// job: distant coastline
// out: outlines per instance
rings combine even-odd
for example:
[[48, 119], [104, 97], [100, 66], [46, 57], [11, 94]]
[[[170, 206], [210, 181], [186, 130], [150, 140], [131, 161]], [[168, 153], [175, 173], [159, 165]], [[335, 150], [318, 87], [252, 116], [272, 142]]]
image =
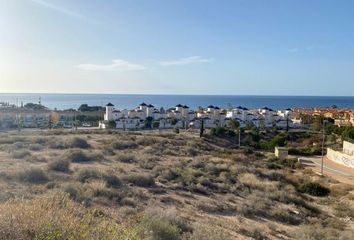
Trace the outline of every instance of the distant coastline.
[[255, 108], [268, 107], [276, 109], [282, 109], [300, 107], [330, 107], [335, 105], [341, 108], [354, 108], [354, 97], [350, 96], [288, 96], [280, 95], [276, 96], [258, 95], [172, 95], [150, 94], [78, 94], [72, 93], [68, 94], [58, 93], [0, 93], [0, 102], [9, 102], [13, 104], [17, 104], [33, 102], [36, 103], [41, 100], [42, 104], [52, 109], [56, 108], [60, 110], [72, 108], [77, 108], [82, 104], [104, 106], [106, 102], [111, 102], [120, 108], [132, 108], [141, 102], [149, 102], [158, 107], [162, 107], [166, 108], [174, 106], [177, 104], [186, 104], [194, 109], [200, 106], [206, 106], [211, 104], [225, 108], [230, 107], [243, 106], [249, 108]]

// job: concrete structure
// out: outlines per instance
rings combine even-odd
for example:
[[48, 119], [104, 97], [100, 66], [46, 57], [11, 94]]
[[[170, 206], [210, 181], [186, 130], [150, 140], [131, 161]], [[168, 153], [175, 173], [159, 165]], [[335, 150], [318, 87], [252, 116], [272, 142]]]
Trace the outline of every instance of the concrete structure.
[[275, 147], [275, 156], [280, 159], [286, 159], [288, 156], [288, 149], [283, 147]]
[[354, 144], [346, 141], [343, 142], [343, 147], [342, 151], [336, 151], [330, 148], [327, 149], [327, 158], [339, 164], [349, 167], [354, 168]]

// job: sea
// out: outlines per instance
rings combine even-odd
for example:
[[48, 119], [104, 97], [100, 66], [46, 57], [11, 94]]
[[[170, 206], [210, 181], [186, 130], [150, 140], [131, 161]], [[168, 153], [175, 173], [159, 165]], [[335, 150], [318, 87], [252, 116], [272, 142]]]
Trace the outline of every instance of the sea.
[[179, 104], [186, 105], [193, 109], [200, 107], [205, 107], [212, 105], [224, 108], [230, 108], [240, 106], [251, 109], [256, 108], [267, 107], [278, 110], [297, 107], [331, 107], [335, 105], [339, 108], [354, 108], [354, 97], [336, 96], [280, 96], [234, 95], [158, 95], [136, 94], [66, 94], [34, 93], [0, 93], [0, 102], [7, 102], [18, 105], [29, 103], [36, 103], [41, 102], [41, 104], [51, 109], [55, 109], [62, 110], [71, 108], [76, 109], [82, 104], [87, 104], [90, 106], [104, 106], [109, 102], [115, 105], [116, 108], [123, 109], [130, 109], [134, 108], [143, 102], [154, 105], [157, 108], [169, 108]]

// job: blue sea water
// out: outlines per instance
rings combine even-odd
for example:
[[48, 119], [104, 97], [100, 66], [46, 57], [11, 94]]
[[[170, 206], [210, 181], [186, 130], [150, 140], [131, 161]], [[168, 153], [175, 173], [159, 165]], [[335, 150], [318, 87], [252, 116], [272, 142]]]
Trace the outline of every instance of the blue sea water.
[[213, 105], [221, 107], [232, 107], [241, 106], [249, 108], [258, 108], [266, 106], [275, 109], [283, 109], [297, 107], [329, 107], [333, 105], [343, 108], [354, 108], [354, 97], [320, 96], [253, 96], [241, 95], [237, 96], [225, 95], [155, 95], [133, 94], [41, 94], [7, 93], [0, 93], [0, 102], [9, 102], [13, 104], [18, 104], [31, 102], [38, 103], [40, 97], [42, 104], [52, 109], [56, 108], [61, 109], [78, 108], [81, 104], [96, 105], [103, 106], [109, 102], [113, 103], [118, 108], [123, 108], [131, 109], [143, 102], [152, 104], [156, 107], [162, 107], [166, 108], [175, 106], [177, 104], [187, 105], [191, 108], [195, 109], [201, 106], [205, 107], [209, 105]]

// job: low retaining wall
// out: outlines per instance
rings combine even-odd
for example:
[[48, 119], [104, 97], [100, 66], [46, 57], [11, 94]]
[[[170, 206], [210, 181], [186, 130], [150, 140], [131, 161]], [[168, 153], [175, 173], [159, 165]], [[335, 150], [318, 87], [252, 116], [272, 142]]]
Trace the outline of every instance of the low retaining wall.
[[333, 150], [329, 148], [327, 150], [327, 158], [335, 162], [348, 167], [354, 168], [354, 156], [351, 156], [341, 152]]

